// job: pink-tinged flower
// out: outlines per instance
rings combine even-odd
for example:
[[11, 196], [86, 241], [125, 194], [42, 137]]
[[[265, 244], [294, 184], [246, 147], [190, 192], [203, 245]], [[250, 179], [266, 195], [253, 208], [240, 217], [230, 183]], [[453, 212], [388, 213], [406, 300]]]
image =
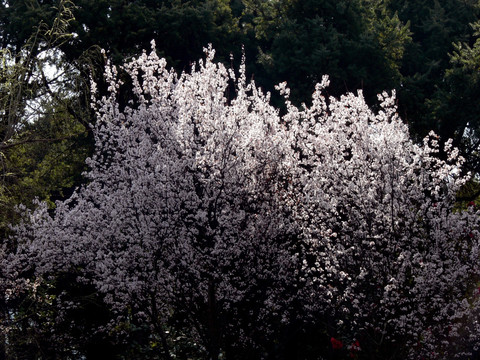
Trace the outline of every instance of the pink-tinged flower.
[[343, 345], [342, 341], [338, 340], [333, 337], [331, 337], [330, 342], [331, 340], [332, 348], [335, 349], [340, 349], [344, 346]]
[[361, 350], [359, 341], [357, 339], [351, 346], [350, 344], [349, 350], [350, 348], [350, 352], [349, 354], [350, 358], [354, 358], [356, 357], [356, 353]]

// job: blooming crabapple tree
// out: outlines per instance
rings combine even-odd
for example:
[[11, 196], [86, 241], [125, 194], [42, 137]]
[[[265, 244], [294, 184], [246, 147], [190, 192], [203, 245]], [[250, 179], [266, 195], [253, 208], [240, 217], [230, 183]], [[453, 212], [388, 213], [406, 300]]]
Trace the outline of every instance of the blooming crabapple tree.
[[[182, 333], [210, 358], [243, 356], [258, 359], [277, 350], [287, 328], [294, 334], [314, 327], [318, 336], [310, 346], [319, 351], [315, 356], [335, 357], [446, 358], [465, 355], [479, 344], [478, 329], [478, 216], [473, 207], [464, 212], [453, 212], [456, 191], [467, 180], [459, 175], [462, 160], [448, 142], [445, 149], [441, 149], [433, 133], [420, 146], [410, 141], [407, 128], [396, 115], [394, 96], [381, 95], [379, 112], [374, 113], [365, 103], [361, 94], [327, 99], [321, 93], [328, 84], [327, 77], [316, 88], [311, 106], [295, 107], [288, 100], [289, 89], [282, 83], [278, 88], [286, 97], [286, 115], [269, 105], [269, 97], [246, 80], [244, 63], [237, 78], [233, 71], [213, 62], [213, 49], [207, 50], [207, 59], [180, 76], [167, 70], [165, 60], [146, 53], [123, 66], [132, 81], [135, 100], [121, 109], [116, 98], [122, 85], [114, 67], [105, 68], [110, 95], [94, 102], [98, 120], [95, 126], [96, 152], [89, 160], [89, 183], [64, 202], [59, 202], [52, 217], [43, 204], [16, 230], [17, 251], [5, 255], [2, 265], [7, 282], [21, 287], [23, 276], [34, 274], [37, 282], [68, 270], [79, 274], [79, 280], [94, 285], [114, 312], [147, 324], [160, 341], [165, 359], [175, 355], [173, 334]], [[225, 97], [233, 85], [235, 98]], [[437, 155], [442, 150], [447, 154], [443, 161]]]

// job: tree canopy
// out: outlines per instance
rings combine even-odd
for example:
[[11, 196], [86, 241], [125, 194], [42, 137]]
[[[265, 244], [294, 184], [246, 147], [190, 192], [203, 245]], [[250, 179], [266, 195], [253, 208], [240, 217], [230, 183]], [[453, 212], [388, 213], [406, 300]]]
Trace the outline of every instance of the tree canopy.
[[[478, 317], [477, 221], [479, 125], [479, 4], [477, 0], [410, 1], [406, 0], [161, 0], [6, 0], [0, 1], [0, 240], [1, 265], [0, 286], [6, 295], [0, 298], [0, 358], [112, 358], [216, 358], [366, 358], [450, 358], [474, 351], [480, 333], [472, 319]], [[208, 43], [212, 45], [206, 57], [195, 65]], [[144, 52], [153, 39], [156, 45], [151, 55]]]
[[[334, 358], [346, 355], [340, 344], [350, 344], [348, 351], [361, 358], [383, 357], [420, 359], [427, 355], [447, 359], [474, 351], [479, 341], [478, 315], [478, 258], [479, 218], [474, 206], [455, 212], [455, 193], [469, 179], [461, 174], [463, 159], [450, 141], [445, 144], [446, 162], [434, 156], [441, 148], [433, 131], [419, 146], [410, 139], [406, 125], [398, 118], [394, 95], [382, 94], [379, 111], [370, 110], [361, 93], [344, 95], [339, 99], [323, 95], [329, 81], [326, 76], [316, 87], [311, 106], [299, 109], [288, 100], [290, 91], [283, 82], [277, 88], [286, 98], [284, 116], [268, 103], [270, 97], [246, 79], [244, 64], [238, 77], [222, 65], [213, 63], [213, 50], [207, 50], [207, 58], [178, 77], [153, 51], [127, 63], [123, 68], [131, 78], [136, 101], [122, 109], [117, 101], [121, 83], [116, 67], [106, 67], [109, 95], [96, 102], [95, 151], [89, 161], [88, 181], [50, 215], [45, 202], [16, 227], [16, 248], [3, 250], [1, 287], [8, 293], [7, 303], [28, 291], [47, 288], [56, 277], [74, 273], [81, 284], [95, 287], [116, 319], [104, 328], [124, 335], [118, 324], [146, 325], [151, 339], [160, 342], [158, 356], [166, 359], [186, 355], [179, 339], [188, 343], [193, 357], [262, 358], [262, 353], [271, 356], [327, 356], [331, 345]], [[57, 311], [81, 306], [75, 300], [55, 298]], [[235, 98], [226, 98], [228, 86], [234, 86]], [[311, 329], [318, 338], [314, 343], [305, 329]]]

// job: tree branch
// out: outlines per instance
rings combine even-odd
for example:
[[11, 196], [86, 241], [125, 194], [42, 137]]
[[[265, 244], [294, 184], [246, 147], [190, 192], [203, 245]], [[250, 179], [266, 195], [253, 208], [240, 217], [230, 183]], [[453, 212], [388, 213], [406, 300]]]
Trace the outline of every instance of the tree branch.
[[73, 135], [69, 135], [71, 136], [67, 136], [58, 138], [48, 138], [32, 139], [32, 138], [19, 141], [18, 142], [10, 143], [3, 142], [0, 146], [0, 152], [14, 147], [17, 146], [29, 143], [54, 142], [72, 139], [72, 138], [76, 137]]

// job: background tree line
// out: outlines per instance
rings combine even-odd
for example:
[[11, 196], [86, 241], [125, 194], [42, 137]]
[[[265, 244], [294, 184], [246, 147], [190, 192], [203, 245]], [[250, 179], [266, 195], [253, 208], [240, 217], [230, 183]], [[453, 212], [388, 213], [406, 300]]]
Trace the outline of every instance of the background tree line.
[[[276, 84], [285, 80], [292, 89], [291, 100], [297, 105], [308, 101], [316, 83], [327, 73], [330, 77], [329, 95], [338, 96], [346, 92], [362, 89], [368, 103], [375, 108], [377, 92], [392, 89], [397, 90], [399, 112], [415, 139], [421, 139], [433, 128], [444, 142], [451, 137], [467, 160], [466, 170], [479, 173], [478, 148], [480, 144], [479, 99], [480, 93], [480, 2], [476, 0], [425, 0], [419, 1], [397, 0], [130, 0], [2, 0], [0, 4], [0, 46], [1, 50], [0, 81], [0, 223], [2, 239], [9, 235], [9, 225], [17, 220], [15, 208], [20, 202], [29, 206], [36, 196], [54, 206], [54, 201], [67, 198], [75, 187], [83, 183], [84, 159], [93, 152], [93, 137], [89, 125], [95, 121], [90, 105], [90, 77], [101, 84], [106, 58], [101, 48], [117, 65], [149, 48], [151, 39], [155, 40], [158, 53], [179, 71], [189, 71], [193, 61], [201, 57], [205, 46], [210, 42], [217, 51], [216, 58], [229, 66], [240, 63], [243, 47], [247, 61], [247, 73], [259, 86], [272, 93], [272, 102], [280, 104], [280, 96], [273, 90]], [[19, 303], [17, 311], [43, 314], [37, 320], [24, 325], [16, 343], [10, 341], [9, 345], [19, 357], [29, 358], [32, 353], [48, 352], [48, 344], [41, 337], [47, 314], [27, 303]], [[477, 183], [471, 182], [459, 196], [460, 200], [473, 201], [478, 195]], [[103, 313], [101, 304], [92, 290], [85, 313]], [[109, 340], [105, 340], [99, 345], [94, 341], [81, 345], [93, 354]], [[58, 279], [58, 294], [69, 286], [69, 279]], [[86, 329], [97, 321], [82, 314], [72, 314], [84, 319]], [[68, 293], [73, 295], [86, 291], [69, 288]], [[130, 97], [128, 91], [123, 96], [124, 106]], [[107, 93], [106, 86], [98, 88], [101, 95]]]

